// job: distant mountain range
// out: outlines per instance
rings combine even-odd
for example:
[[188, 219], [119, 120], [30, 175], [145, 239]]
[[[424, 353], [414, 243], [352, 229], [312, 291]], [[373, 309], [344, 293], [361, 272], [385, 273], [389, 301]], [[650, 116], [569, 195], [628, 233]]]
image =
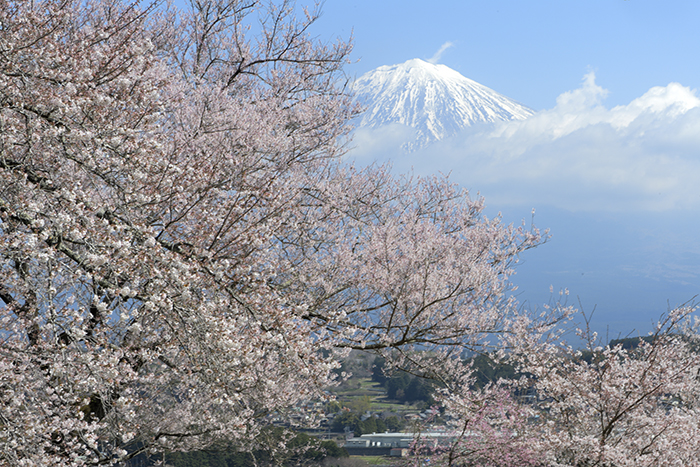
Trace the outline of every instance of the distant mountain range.
[[492, 122], [528, 118], [534, 111], [503, 95], [466, 77], [444, 65], [431, 63], [418, 59], [413, 59], [401, 64], [380, 67], [361, 76], [354, 84], [355, 97], [366, 109], [359, 123], [360, 127], [377, 128], [394, 122], [414, 128], [417, 132], [417, 140], [409, 144], [410, 147], [423, 146], [431, 142], [451, 136], [463, 129], [479, 122]]

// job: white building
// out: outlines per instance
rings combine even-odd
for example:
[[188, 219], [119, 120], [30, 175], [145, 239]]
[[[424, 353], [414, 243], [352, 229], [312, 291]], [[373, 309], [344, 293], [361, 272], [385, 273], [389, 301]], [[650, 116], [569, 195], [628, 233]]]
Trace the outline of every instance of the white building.
[[438, 445], [442, 440], [447, 440], [451, 437], [444, 433], [388, 433], [380, 433], [364, 434], [359, 437], [348, 439], [343, 447], [350, 448], [409, 448], [415, 439], [419, 438], [423, 444]]

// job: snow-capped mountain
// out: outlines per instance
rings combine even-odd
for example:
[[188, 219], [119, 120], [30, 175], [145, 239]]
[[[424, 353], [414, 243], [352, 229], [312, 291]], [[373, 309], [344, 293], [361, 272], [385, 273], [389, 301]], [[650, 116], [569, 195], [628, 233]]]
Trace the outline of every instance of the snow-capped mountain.
[[354, 84], [355, 97], [366, 109], [358, 126], [376, 128], [392, 123], [398, 123], [417, 129], [417, 140], [409, 146], [418, 146], [453, 135], [476, 122], [492, 122], [503, 120], [524, 119], [533, 114], [532, 110], [501, 94], [466, 77], [444, 65], [431, 63], [418, 59], [413, 59], [401, 64], [380, 67], [361, 76]]

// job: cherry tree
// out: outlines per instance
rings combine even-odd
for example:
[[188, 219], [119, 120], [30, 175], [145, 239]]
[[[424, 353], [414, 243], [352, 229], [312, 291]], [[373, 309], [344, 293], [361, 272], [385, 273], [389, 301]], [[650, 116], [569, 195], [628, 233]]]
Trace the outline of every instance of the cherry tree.
[[621, 344], [600, 346], [596, 335], [588, 325], [577, 332], [587, 345], [583, 352], [567, 345], [549, 343], [520, 355], [523, 367], [532, 376], [526, 381], [535, 388], [538, 395], [541, 420], [529, 428], [538, 434], [550, 465], [573, 466], [655, 466], [697, 465], [700, 454], [700, 358], [697, 329], [690, 320], [693, 307], [685, 306], [673, 310], [663, 317], [650, 335], [639, 339], [630, 349]]
[[[105, 465], [148, 452], [199, 449], [222, 439], [248, 450], [270, 414], [281, 413], [301, 399], [324, 396], [340, 357], [351, 348], [383, 353], [396, 365], [444, 375], [463, 349], [487, 346], [490, 336], [524, 330], [527, 324], [504, 294], [518, 254], [541, 243], [539, 232], [484, 218], [482, 199], [473, 199], [443, 178], [395, 178], [383, 167], [356, 169], [341, 162], [349, 119], [356, 114], [342, 69], [351, 50], [347, 42], [324, 44], [310, 38], [309, 29], [318, 17], [318, 10], [300, 10], [292, 2], [193, 1], [184, 12], [160, 3], [126, 3], [119, 0], [0, 0], [0, 301], [0, 460], [11, 465]], [[419, 359], [413, 349], [433, 350]]]
[[521, 403], [514, 399], [512, 389], [509, 385], [491, 384], [484, 388], [477, 389], [466, 387], [461, 391], [443, 391], [435, 397], [444, 409], [444, 417], [448, 418], [452, 429], [449, 443], [439, 447], [436, 454], [431, 457], [431, 461], [434, 465], [449, 466], [518, 467], [539, 466], [543, 464], [544, 454], [538, 434], [531, 432], [529, 419], [537, 414], [532, 407]]

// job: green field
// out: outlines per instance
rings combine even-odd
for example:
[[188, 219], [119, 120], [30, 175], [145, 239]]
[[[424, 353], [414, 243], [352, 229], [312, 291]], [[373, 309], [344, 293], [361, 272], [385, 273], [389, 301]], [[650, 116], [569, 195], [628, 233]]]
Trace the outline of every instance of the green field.
[[382, 456], [351, 456], [351, 459], [359, 459], [365, 462], [369, 466], [392, 466], [397, 465], [397, 460]]
[[370, 397], [370, 411], [379, 412], [387, 411], [404, 413], [417, 411], [415, 404], [407, 405], [387, 398], [386, 390], [382, 387], [380, 383], [373, 381], [369, 378], [352, 378], [345, 386], [337, 389], [333, 392], [341, 403], [347, 403], [357, 398], [366, 397]]

